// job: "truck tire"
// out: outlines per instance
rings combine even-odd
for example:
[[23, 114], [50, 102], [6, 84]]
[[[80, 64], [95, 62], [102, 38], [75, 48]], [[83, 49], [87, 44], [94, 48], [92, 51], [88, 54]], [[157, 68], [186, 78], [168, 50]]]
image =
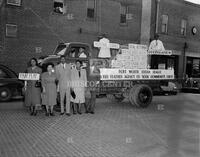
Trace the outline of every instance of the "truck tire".
[[110, 101], [115, 102], [122, 102], [123, 101], [125, 97], [123, 95], [119, 96], [119, 94], [115, 95], [116, 94], [107, 94], [106, 96]]
[[139, 85], [135, 85], [130, 91], [129, 99], [131, 100], [130, 102], [138, 107], [140, 107], [145, 108], [149, 106], [152, 101], [153, 95], [151, 88], [147, 85], [141, 84], [137, 84]]
[[140, 85], [138, 84], [135, 85], [130, 89], [129, 94], [129, 98], [128, 96], [129, 102], [132, 103], [130, 104], [138, 107], [140, 107], [136, 105], [134, 101], [134, 97], [135, 89]]

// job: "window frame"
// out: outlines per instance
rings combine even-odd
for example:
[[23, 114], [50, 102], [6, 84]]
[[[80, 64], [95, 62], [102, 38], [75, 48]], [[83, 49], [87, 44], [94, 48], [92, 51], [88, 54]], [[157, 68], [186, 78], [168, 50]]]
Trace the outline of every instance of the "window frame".
[[[182, 36], [186, 36], [187, 35], [187, 20], [186, 19], [181, 19], [181, 32], [180, 32]], [[184, 21], [185, 23], [184, 24], [182, 23]], [[184, 29], [184, 33], [182, 31]], [[182, 24], [183, 24], [183, 25]], [[184, 26], [183, 25], [184, 25]]]
[[16, 6], [20, 6], [18, 7], [22, 6], [22, 0], [16, 0], [20, 2], [18, 4], [16, 3], [9, 2], [9, 0], [6, 0], [6, 4], [9, 5]]
[[[86, 3], [86, 15], [87, 19], [91, 20], [95, 20], [96, 18], [96, 12], [97, 14], [96, 10], [97, 6], [97, 1], [96, 0], [92, 0], [93, 2], [94, 4], [93, 8], [89, 6], [89, 1], [92, 1], [90, 0], [87, 0]], [[91, 10], [93, 10], [93, 17], [89, 17], [88, 15], [89, 15], [88, 11]]]
[[[162, 14], [161, 17], [161, 33], [166, 34], [168, 34], [168, 30], [169, 16], [166, 14]], [[168, 17], [167, 18], [167, 23], [163, 22], [166, 21], [165, 19], [164, 21], [164, 17]], [[165, 29], [163, 32], [163, 26], [165, 27], [164, 30]]]
[[[16, 24], [11, 24], [7, 23], [6, 26], [6, 37], [9, 37], [16, 38], [18, 33], [18, 25]], [[16, 28], [16, 34], [14, 35], [10, 35], [8, 31], [8, 26], [15, 26]]]
[[[129, 13], [129, 9], [128, 5], [124, 4], [120, 4], [120, 25], [127, 25], [128, 21], [127, 23], [127, 14]], [[125, 7], [125, 14], [122, 13], [122, 8]], [[122, 22], [124, 20], [125, 18], [125, 22]], [[123, 20], [122, 19], [123, 17]]]
[[[65, 0], [53, 0], [53, 13], [57, 15], [66, 15], [67, 13], [67, 6]], [[62, 10], [63, 8], [63, 12], [61, 13], [55, 11], [55, 3], [61, 3], [62, 3], [63, 7]], [[61, 1], [62, 1], [63, 2], [61, 2]]]

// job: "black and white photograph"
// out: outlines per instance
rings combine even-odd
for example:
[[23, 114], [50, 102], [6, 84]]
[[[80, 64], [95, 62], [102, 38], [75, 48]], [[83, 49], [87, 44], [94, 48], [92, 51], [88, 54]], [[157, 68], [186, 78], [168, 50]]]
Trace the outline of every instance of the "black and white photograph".
[[0, 157], [200, 157], [200, 0], [0, 0]]

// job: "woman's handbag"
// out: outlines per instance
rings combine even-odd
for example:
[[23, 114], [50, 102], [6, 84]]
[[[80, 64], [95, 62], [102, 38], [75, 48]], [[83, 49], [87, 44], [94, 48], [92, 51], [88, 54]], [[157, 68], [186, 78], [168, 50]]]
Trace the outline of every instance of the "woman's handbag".
[[70, 89], [70, 93], [74, 100], [76, 97], [76, 95], [73, 89], [71, 87]]
[[41, 88], [42, 87], [41, 82], [42, 81], [36, 81], [35, 84], [36, 89], [37, 88]]

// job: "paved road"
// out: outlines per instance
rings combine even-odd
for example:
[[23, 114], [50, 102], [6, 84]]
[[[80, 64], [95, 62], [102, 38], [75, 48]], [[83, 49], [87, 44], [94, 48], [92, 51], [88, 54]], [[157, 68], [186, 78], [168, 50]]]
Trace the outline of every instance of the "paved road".
[[65, 116], [61, 116], [57, 112], [55, 117], [47, 117], [41, 112], [35, 117], [30, 116], [22, 106], [22, 102], [0, 103], [0, 157], [200, 157], [200, 95], [190, 94], [184, 94], [182, 93], [177, 96], [163, 96], [155, 97], [151, 106], [146, 109], [141, 109], [131, 106], [126, 100], [119, 104], [111, 102], [104, 98], [98, 99], [96, 107], [96, 112], [94, 115], [88, 114], [78, 115], [74, 115], [70, 117]]

